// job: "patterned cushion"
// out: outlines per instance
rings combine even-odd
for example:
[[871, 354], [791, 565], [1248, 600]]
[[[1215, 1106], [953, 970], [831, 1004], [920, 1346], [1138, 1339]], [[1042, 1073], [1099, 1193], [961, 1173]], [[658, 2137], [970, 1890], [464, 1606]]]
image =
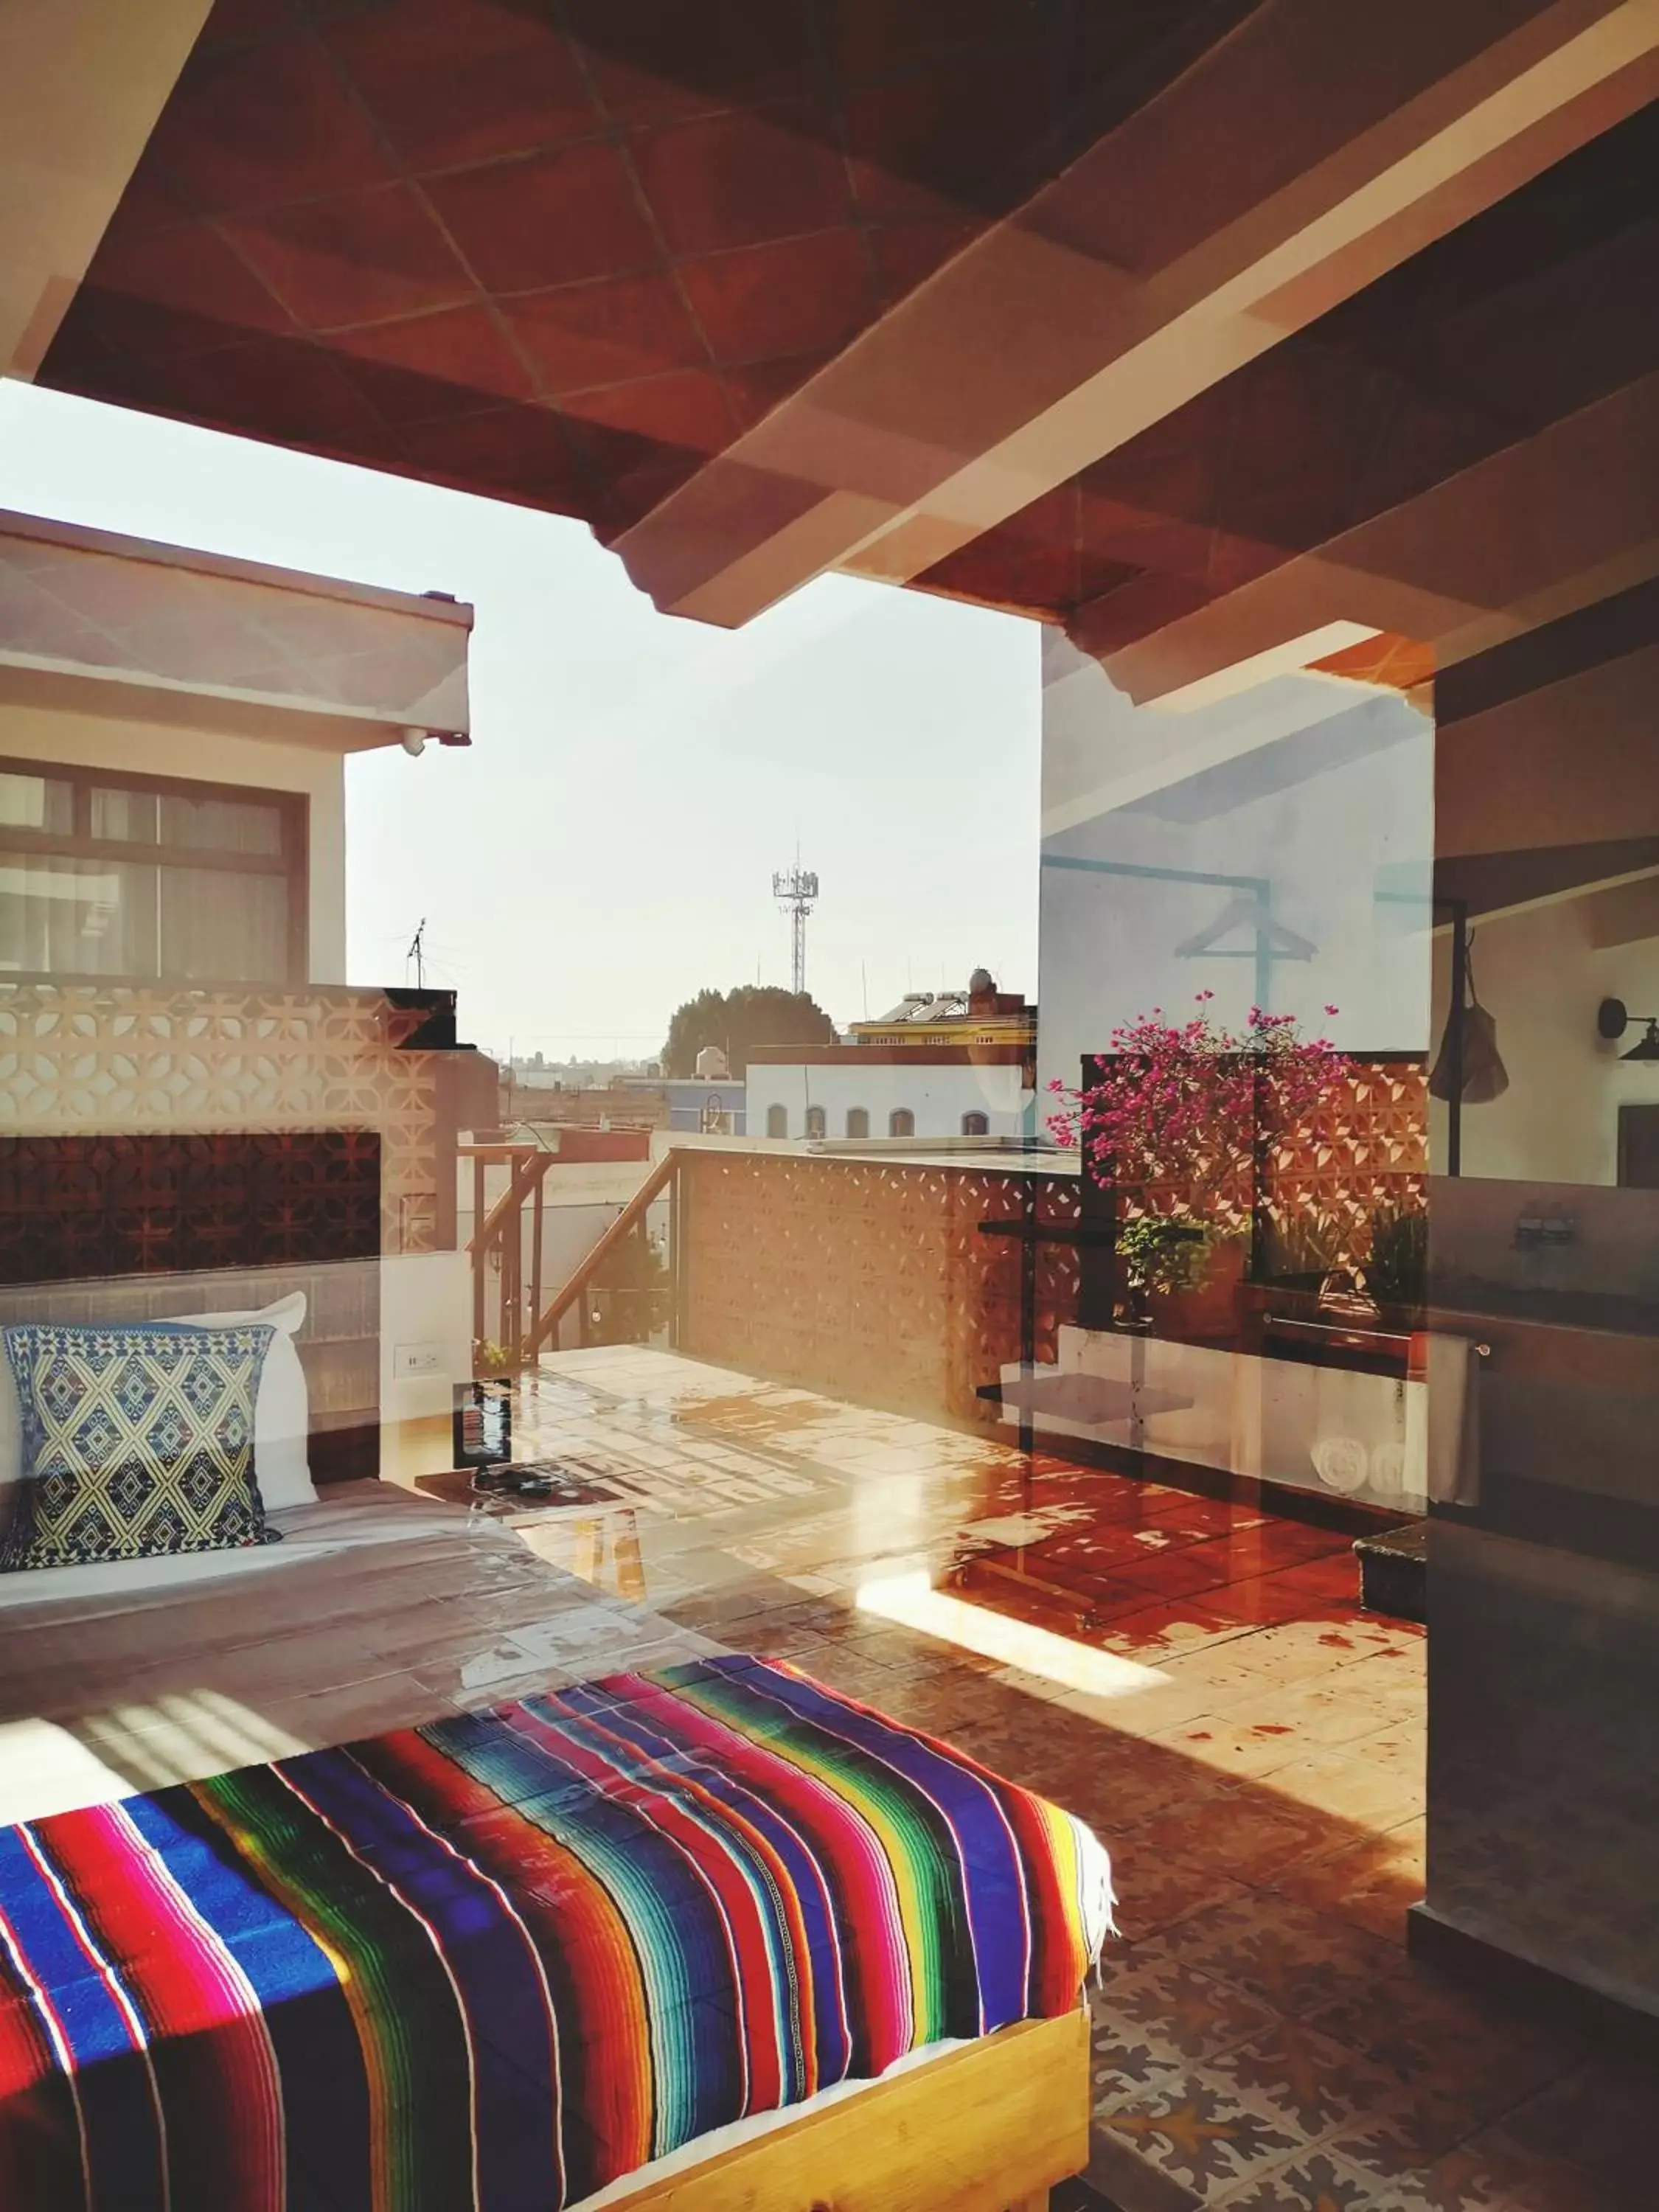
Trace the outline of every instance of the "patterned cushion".
[[132, 1327], [26, 1325], [5, 1328], [3, 1337], [21, 1407], [26, 1475], [0, 1563], [5, 1571], [230, 1548], [280, 1540], [267, 1525], [253, 1473], [253, 1405], [260, 1370], [274, 1332], [266, 1324], [211, 1329], [155, 1323]]

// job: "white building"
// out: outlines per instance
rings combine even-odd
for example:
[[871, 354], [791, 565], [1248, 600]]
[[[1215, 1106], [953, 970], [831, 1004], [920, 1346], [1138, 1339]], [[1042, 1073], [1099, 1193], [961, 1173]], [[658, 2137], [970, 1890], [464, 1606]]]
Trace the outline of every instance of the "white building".
[[[378, 1259], [313, 1261], [297, 1229], [293, 1267], [268, 1269], [273, 1298], [304, 1272], [310, 1308], [299, 1346], [311, 1383], [314, 1468], [330, 1429], [448, 1418], [451, 1382], [471, 1373], [471, 1273], [443, 1206], [457, 1125], [470, 1126], [494, 1067], [414, 1032], [395, 993], [346, 988], [345, 760], [371, 748], [468, 743], [467, 659], [472, 610], [445, 597], [386, 590], [15, 514], [0, 514], [0, 1026], [9, 1045], [0, 1071], [0, 1140], [372, 1133], [378, 1146], [382, 1241]], [[222, 1257], [155, 1266], [150, 1275], [111, 1281], [109, 1310], [128, 1316], [223, 1304]]]
[[1018, 1139], [1035, 1133], [1035, 1095], [1030, 1048], [1007, 1044], [973, 1045], [932, 1042], [902, 1045], [860, 1044], [770, 1048], [750, 1054], [747, 1076], [748, 1127], [750, 1136], [775, 1139], [847, 1140], [986, 1137]]

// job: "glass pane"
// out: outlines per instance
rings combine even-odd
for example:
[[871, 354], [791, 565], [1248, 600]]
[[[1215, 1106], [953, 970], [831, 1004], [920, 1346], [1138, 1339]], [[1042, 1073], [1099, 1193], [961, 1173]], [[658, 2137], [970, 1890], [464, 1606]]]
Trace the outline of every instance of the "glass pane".
[[91, 793], [91, 835], [96, 838], [152, 844], [157, 842], [157, 799], [155, 793], [118, 787], [94, 787]]
[[156, 870], [132, 864], [38, 857], [0, 851], [0, 970], [59, 975], [154, 975], [156, 971]]
[[165, 869], [159, 872], [162, 973], [170, 979], [234, 981], [281, 981], [288, 975], [289, 889], [285, 877], [239, 873], [232, 869]]
[[73, 793], [68, 781], [6, 771], [0, 774], [0, 826], [61, 835], [71, 834], [73, 827]]
[[214, 799], [199, 800], [175, 794], [163, 794], [160, 800], [160, 842], [166, 845], [192, 849], [278, 857], [282, 853], [281, 809], [276, 804]]

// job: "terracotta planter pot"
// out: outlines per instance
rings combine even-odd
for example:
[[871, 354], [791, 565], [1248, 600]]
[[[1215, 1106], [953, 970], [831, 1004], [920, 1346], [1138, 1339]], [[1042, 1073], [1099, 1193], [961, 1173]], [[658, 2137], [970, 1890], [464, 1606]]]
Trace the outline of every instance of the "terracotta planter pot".
[[1203, 1280], [1179, 1292], [1153, 1293], [1149, 1301], [1155, 1333], [1182, 1340], [1231, 1339], [1237, 1332], [1238, 1292], [1244, 1277], [1249, 1250], [1242, 1241], [1226, 1241], [1212, 1245]]

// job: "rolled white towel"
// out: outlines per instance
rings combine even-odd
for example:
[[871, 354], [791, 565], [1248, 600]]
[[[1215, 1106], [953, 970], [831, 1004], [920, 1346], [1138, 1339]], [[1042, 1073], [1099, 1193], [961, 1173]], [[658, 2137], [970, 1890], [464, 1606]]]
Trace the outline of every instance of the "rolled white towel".
[[1364, 1442], [1352, 1436], [1339, 1434], [1322, 1437], [1314, 1444], [1310, 1455], [1316, 1473], [1326, 1487], [1342, 1493], [1352, 1493], [1364, 1487], [1370, 1476], [1370, 1454]]
[[1373, 1447], [1370, 1455], [1370, 1487], [1376, 1492], [1387, 1495], [1397, 1495], [1403, 1492], [1405, 1485], [1406, 1447], [1402, 1441], [1386, 1441]]

